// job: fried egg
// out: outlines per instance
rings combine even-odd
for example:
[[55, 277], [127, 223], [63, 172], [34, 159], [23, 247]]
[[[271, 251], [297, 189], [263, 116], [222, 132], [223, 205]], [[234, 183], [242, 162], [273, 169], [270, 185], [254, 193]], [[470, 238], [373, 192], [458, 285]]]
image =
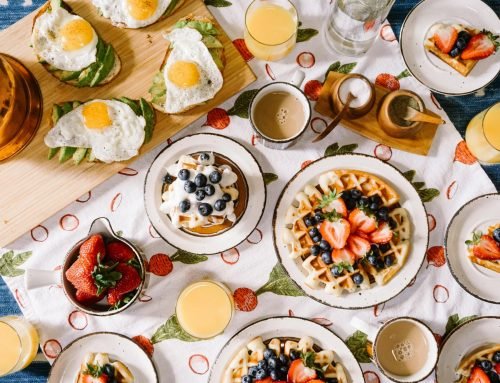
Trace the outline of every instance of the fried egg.
[[178, 113], [204, 102], [213, 98], [217, 92], [221, 89], [223, 82], [222, 74], [213, 59], [208, 49], [202, 41], [202, 36], [197, 30], [190, 28], [177, 28], [164, 37], [171, 42], [173, 47], [169, 54], [165, 65], [163, 71], [166, 87], [166, 95], [165, 112], [170, 113]]
[[124, 103], [113, 100], [94, 100], [83, 104], [61, 117], [45, 137], [45, 144], [51, 148], [70, 146], [68, 147], [91, 148], [96, 159], [104, 162], [123, 161], [137, 155], [139, 149], [144, 142], [145, 134], [144, 130], [146, 123], [142, 116], [137, 116], [129, 106]]
[[154, 23], [160, 19], [167, 9], [171, 1], [172, 0], [93, 0], [93, 3], [98, 9], [103, 16], [109, 19], [115, 24], [122, 24], [129, 28], [140, 28]]
[[87, 67], [96, 61], [96, 57], [98, 37], [95, 31], [89, 22], [77, 15], [73, 15], [61, 7], [57, 7], [40, 15], [36, 20], [33, 28], [32, 37], [32, 45], [35, 52], [40, 59], [44, 60], [58, 69], [69, 71], [77, 71]]

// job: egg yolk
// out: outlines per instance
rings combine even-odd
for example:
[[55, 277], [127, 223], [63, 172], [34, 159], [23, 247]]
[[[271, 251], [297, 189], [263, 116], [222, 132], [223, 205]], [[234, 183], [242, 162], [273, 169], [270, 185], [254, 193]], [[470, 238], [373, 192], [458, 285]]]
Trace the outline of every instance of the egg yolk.
[[65, 51], [72, 51], [80, 49], [89, 44], [93, 40], [94, 36], [94, 32], [92, 27], [89, 22], [83, 19], [75, 19], [65, 24], [60, 28], [59, 33], [61, 37], [62, 46]]
[[107, 105], [103, 102], [94, 102], [84, 106], [82, 112], [84, 120], [84, 124], [87, 128], [92, 129], [103, 129], [112, 124], [112, 120], [110, 118]]
[[158, 6], [158, 0], [127, 0], [127, 6], [129, 13], [134, 19], [139, 20], [145, 20], [153, 16]]
[[182, 61], [177, 61], [170, 66], [168, 70], [168, 77], [171, 82], [177, 86], [181, 88], [186, 88], [194, 86], [198, 84], [200, 80], [200, 73], [196, 64], [192, 62]]

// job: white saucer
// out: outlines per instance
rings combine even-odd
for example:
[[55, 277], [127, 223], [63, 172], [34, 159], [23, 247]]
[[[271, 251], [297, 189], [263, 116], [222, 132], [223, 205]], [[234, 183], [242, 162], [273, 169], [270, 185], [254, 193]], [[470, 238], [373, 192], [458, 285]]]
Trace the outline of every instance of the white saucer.
[[243, 328], [232, 337], [221, 350], [212, 368], [208, 381], [208, 383], [222, 383], [225, 370], [228, 364], [238, 351], [248, 344], [254, 338], [260, 336], [265, 340], [280, 337], [300, 338], [304, 336], [308, 336], [312, 338], [315, 344], [326, 350], [332, 350], [335, 355], [335, 360], [341, 363], [345, 369], [348, 376], [349, 383], [356, 383], [364, 381], [363, 374], [360, 366], [351, 352], [346, 345], [335, 333], [320, 325], [309, 320], [297, 317], [273, 317], [258, 321]]
[[468, 257], [468, 253], [465, 241], [471, 239], [473, 231], [480, 230], [485, 232], [488, 227], [492, 225], [500, 222], [500, 194], [488, 194], [476, 198], [468, 202], [457, 211], [448, 226], [445, 238], [445, 243], [447, 262], [451, 272], [454, 277], [460, 285], [464, 289], [476, 298], [492, 303], [500, 304], [500, 274], [471, 262]]
[[[425, 209], [422, 202], [415, 189], [399, 170], [389, 164], [370, 156], [359, 154], [347, 154], [322, 158], [314, 162], [297, 173], [285, 187], [278, 201], [273, 220], [273, 233], [276, 252], [280, 261], [289, 275], [308, 296], [324, 304], [334, 307], [348, 309], [357, 309], [369, 307], [382, 303], [394, 297], [404, 290], [417, 274], [424, 260], [428, 242], [428, 223]], [[305, 185], [312, 182], [316, 183], [320, 175], [333, 169], [352, 169], [364, 171], [375, 175], [388, 182], [399, 193], [402, 207], [408, 211], [411, 223], [411, 249], [405, 264], [391, 280], [384, 286], [373, 285], [371, 289], [357, 291], [353, 293], [344, 293], [339, 296], [327, 294], [323, 288], [313, 290], [304, 283], [306, 274], [301, 265], [301, 258], [295, 260], [290, 257], [286, 245], [282, 242], [285, 217], [288, 208], [294, 200], [296, 194], [303, 189]]]
[[499, 52], [483, 60], [479, 61], [467, 77], [463, 76], [429, 52], [424, 49], [423, 43], [430, 27], [439, 22], [450, 23], [458, 23], [471, 26], [481, 30], [485, 29], [497, 35], [500, 30], [500, 19], [490, 7], [480, 0], [423, 0], [414, 7], [406, 17], [402, 25], [400, 35], [400, 44], [403, 58], [409, 70], [416, 79], [433, 91], [448, 95], [462, 95], [478, 91], [493, 81], [500, 71], [500, 56]]
[[[245, 240], [255, 229], [263, 213], [266, 200], [266, 190], [261, 168], [257, 161], [247, 149], [236, 141], [220, 135], [203, 133], [184, 137], [176, 141], [164, 149], [155, 159], [151, 165], [146, 176], [144, 190], [145, 206], [147, 214], [152, 225], [157, 232], [163, 239], [176, 248], [198, 254], [213, 254], [226, 251], [236, 246]], [[181, 155], [196, 153], [202, 151], [213, 152], [221, 155], [233, 161], [239, 168], [245, 177], [248, 188], [248, 201], [246, 209], [238, 221], [229, 229], [217, 235], [198, 237], [175, 227], [168, 216], [160, 211], [163, 178], [166, 173], [166, 167], [177, 162]]]
[[457, 328], [442, 343], [436, 370], [437, 383], [451, 383], [456, 381], [458, 377], [455, 370], [464, 356], [481, 346], [494, 343], [500, 343], [500, 317], [481, 317], [465, 323]]
[[82, 362], [86, 355], [90, 352], [97, 352], [108, 353], [111, 360], [118, 360], [125, 364], [130, 370], [134, 376], [136, 382], [147, 383], [158, 383], [159, 381], [157, 373], [152, 361], [146, 353], [133, 341], [129, 338], [116, 333], [106, 332], [99, 332], [86, 335], [79, 338], [72, 342], [64, 348], [55, 361], [50, 371], [47, 383], [62, 383], [75, 382]]

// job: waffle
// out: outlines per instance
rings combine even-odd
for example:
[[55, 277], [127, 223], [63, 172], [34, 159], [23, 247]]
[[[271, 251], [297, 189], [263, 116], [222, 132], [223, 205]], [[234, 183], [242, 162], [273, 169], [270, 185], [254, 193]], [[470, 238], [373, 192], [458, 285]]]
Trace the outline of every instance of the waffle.
[[466, 383], [471, 373], [471, 372], [477, 361], [486, 360], [490, 360], [494, 366], [497, 363], [493, 362], [493, 356], [496, 352], [500, 352], [500, 344], [490, 344], [482, 347], [465, 356], [461, 361], [456, 370], [456, 372], [460, 375], [460, 379], [456, 383]]
[[255, 338], [239, 351], [237, 353], [229, 363], [225, 371], [222, 383], [241, 383], [243, 377], [249, 373], [249, 368], [257, 365], [260, 361], [264, 359], [264, 352], [266, 348], [270, 348], [278, 356], [282, 353], [289, 357], [292, 350], [298, 351], [303, 354], [310, 352], [314, 352], [314, 363], [320, 366], [324, 373], [324, 379], [331, 379], [336, 378], [339, 383], [348, 383], [346, 374], [342, 365], [334, 360], [334, 352], [330, 350], [321, 350], [316, 346], [311, 338], [306, 336], [299, 339], [293, 338], [274, 338], [268, 341], [263, 341], [261, 336]]
[[[82, 362], [79, 373], [76, 380], [76, 383], [84, 383], [88, 381], [89, 376], [88, 376], [91, 371], [96, 374], [105, 373], [100, 369], [107, 364], [112, 365], [114, 372], [114, 378], [117, 383], [134, 383], [135, 380], [133, 375], [125, 364], [119, 361], [111, 362], [107, 353], [91, 353], [93, 352], [87, 354]], [[96, 380], [97, 376], [95, 376]]]
[[[295, 200], [286, 213], [283, 240], [287, 246], [290, 257], [300, 263], [306, 275], [304, 283], [312, 289], [324, 288], [327, 293], [339, 296], [344, 292], [352, 293], [360, 289], [371, 289], [373, 282], [377, 285], [383, 285], [389, 282], [404, 264], [409, 253], [410, 245], [411, 227], [407, 211], [399, 205], [399, 195], [393, 188], [384, 181], [374, 175], [356, 170], [333, 170], [319, 176], [317, 185], [309, 184], [295, 196]], [[335, 264], [326, 264], [320, 256], [311, 254], [311, 248], [314, 244], [304, 219], [314, 213], [318, 208], [323, 197], [335, 190], [339, 193], [350, 189], [356, 189], [361, 191], [364, 196], [369, 197], [377, 195], [382, 199], [380, 205], [389, 209], [389, 215], [394, 225], [392, 229], [393, 235], [385, 251], [380, 251], [380, 257], [384, 262], [386, 257], [391, 256], [394, 260], [392, 265], [381, 269], [377, 269], [364, 259], [359, 259], [350, 269], [345, 269], [341, 276], [333, 276], [332, 269]], [[353, 279], [354, 274], [360, 274], [363, 278], [362, 283], [356, 284]], [[328, 206], [321, 211], [328, 212]]]
[[[468, 252], [469, 250], [469, 259], [474, 263], [489, 269], [498, 273], [500, 273], [500, 260], [487, 260], [481, 259], [475, 256], [473, 252], [473, 248], [469, 246]], [[488, 228], [487, 235], [492, 236], [493, 232], [495, 229], [500, 227], [500, 222], [499, 224], [493, 225]]]

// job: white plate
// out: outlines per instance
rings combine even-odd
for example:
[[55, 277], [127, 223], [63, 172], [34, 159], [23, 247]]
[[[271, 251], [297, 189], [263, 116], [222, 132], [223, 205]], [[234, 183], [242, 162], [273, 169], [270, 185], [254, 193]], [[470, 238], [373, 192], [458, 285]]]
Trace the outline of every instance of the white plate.
[[159, 381], [156, 370], [151, 359], [136, 343], [127, 337], [116, 333], [106, 332], [96, 332], [80, 337], [72, 342], [64, 348], [55, 361], [50, 371], [47, 383], [64, 383], [75, 382], [82, 362], [86, 355], [90, 352], [97, 352], [108, 353], [111, 360], [118, 360], [125, 364], [130, 370], [134, 376], [136, 382], [145, 383], [158, 383]]
[[[257, 161], [247, 149], [236, 141], [220, 135], [203, 133], [186, 136], [176, 141], [160, 152], [151, 165], [146, 176], [144, 190], [145, 206], [147, 214], [152, 225], [159, 235], [167, 242], [177, 248], [197, 254], [213, 254], [223, 252], [236, 246], [245, 240], [255, 229], [263, 213], [266, 200], [266, 190], [261, 168]], [[168, 216], [160, 211], [162, 186], [167, 167], [177, 162], [181, 155], [196, 153], [203, 151], [214, 152], [226, 157], [232, 161], [238, 166], [245, 177], [248, 188], [248, 200], [247, 207], [240, 219], [229, 229], [216, 236], [197, 237], [175, 227]]]
[[471, 239], [473, 231], [482, 230], [484, 233], [488, 227], [492, 225], [500, 222], [500, 194], [488, 194], [476, 198], [468, 202], [457, 211], [448, 226], [445, 239], [446, 256], [448, 265], [452, 274], [459, 284], [464, 289], [476, 298], [492, 303], [500, 304], [500, 274], [471, 262], [468, 257], [468, 251], [464, 241]]
[[[369, 307], [382, 303], [398, 295], [412, 280], [416, 275], [424, 260], [428, 242], [428, 223], [425, 209], [422, 202], [415, 189], [399, 170], [391, 165], [370, 156], [359, 154], [348, 154], [322, 158], [314, 162], [297, 173], [285, 187], [278, 201], [273, 220], [273, 232], [275, 247], [280, 261], [289, 275], [308, 296], [324, 304], [334, 307], [348, 309], [357, 309]], [[301, 258], [295, 260], [290, 257], [286, 246], [282, 240], [286, 212], [294, 200], [296, 194], [304, 188], [307, 183], [317, 184], [318, 177], [322, 174], [333, 169], [348, 169], [359, 170], [374, 174], [389, 183], [399, 194], [401, 206], [408, 211], [411, 225], [411, 249], [405, 264], [391, 280], [384, 286], [374, 286], [367, 290], [360, 290], [353, 293], [344, 293], [340, 296], [327, 294], [323, 288], [313, 290], [304, 283], [306, 274], [301, 265]]]
[[341, 363], [345, 368], [348, 377], [349, 383], [358, 383], [364, 381], [363, 374], [360, 366], [351, 352], [346, 345], [336, 334], [324, 327], [316, 323], [306, 319], [295, 317], [274, 317], [261, 320], [247, 326], [242, 329], [231, 338], [221, 350], [211, 370], [208, 383], [220, 383], [228, 364], [238, 351], [247, 345], [249, 341], [259, 336], [266, 340], [278, 337], [293, 337], [300, 338], [304, 336], [308, 336], [312, 338], [315, 344], [326, 350], [332, 350], [335, 355], [335, 360]]
[[485, 344], [500, 343], [500, 317], [494, 317], [489, 316], [485, 317], [481, 317], [465, 323], [457, 328], [442, 343], [436, 370], [437, 383], [451, 383], [456, 381], [459, 377], [455, 370], [464, 356]]
[[403, 58], [409, 70], [415, 78], [427, 87], [436, 92], [449, 95], [461, 95], [471, 93], [479, 90], [493, 81], [500, 71], [500, 54], [495, 54], [483, 60], [479, 61], [468, 76], [464, 77], [424, 48], [423, 44], [428, 31], [437, 22], [452, 23], [458, 23], [471, 26], [481, 30], [486, 29], [497, 35], [500, 30], [500, 19], [490, 7], [480, 0], [423, 0], [412, 9], [403, 22], [400, 34], [400, 44]]

